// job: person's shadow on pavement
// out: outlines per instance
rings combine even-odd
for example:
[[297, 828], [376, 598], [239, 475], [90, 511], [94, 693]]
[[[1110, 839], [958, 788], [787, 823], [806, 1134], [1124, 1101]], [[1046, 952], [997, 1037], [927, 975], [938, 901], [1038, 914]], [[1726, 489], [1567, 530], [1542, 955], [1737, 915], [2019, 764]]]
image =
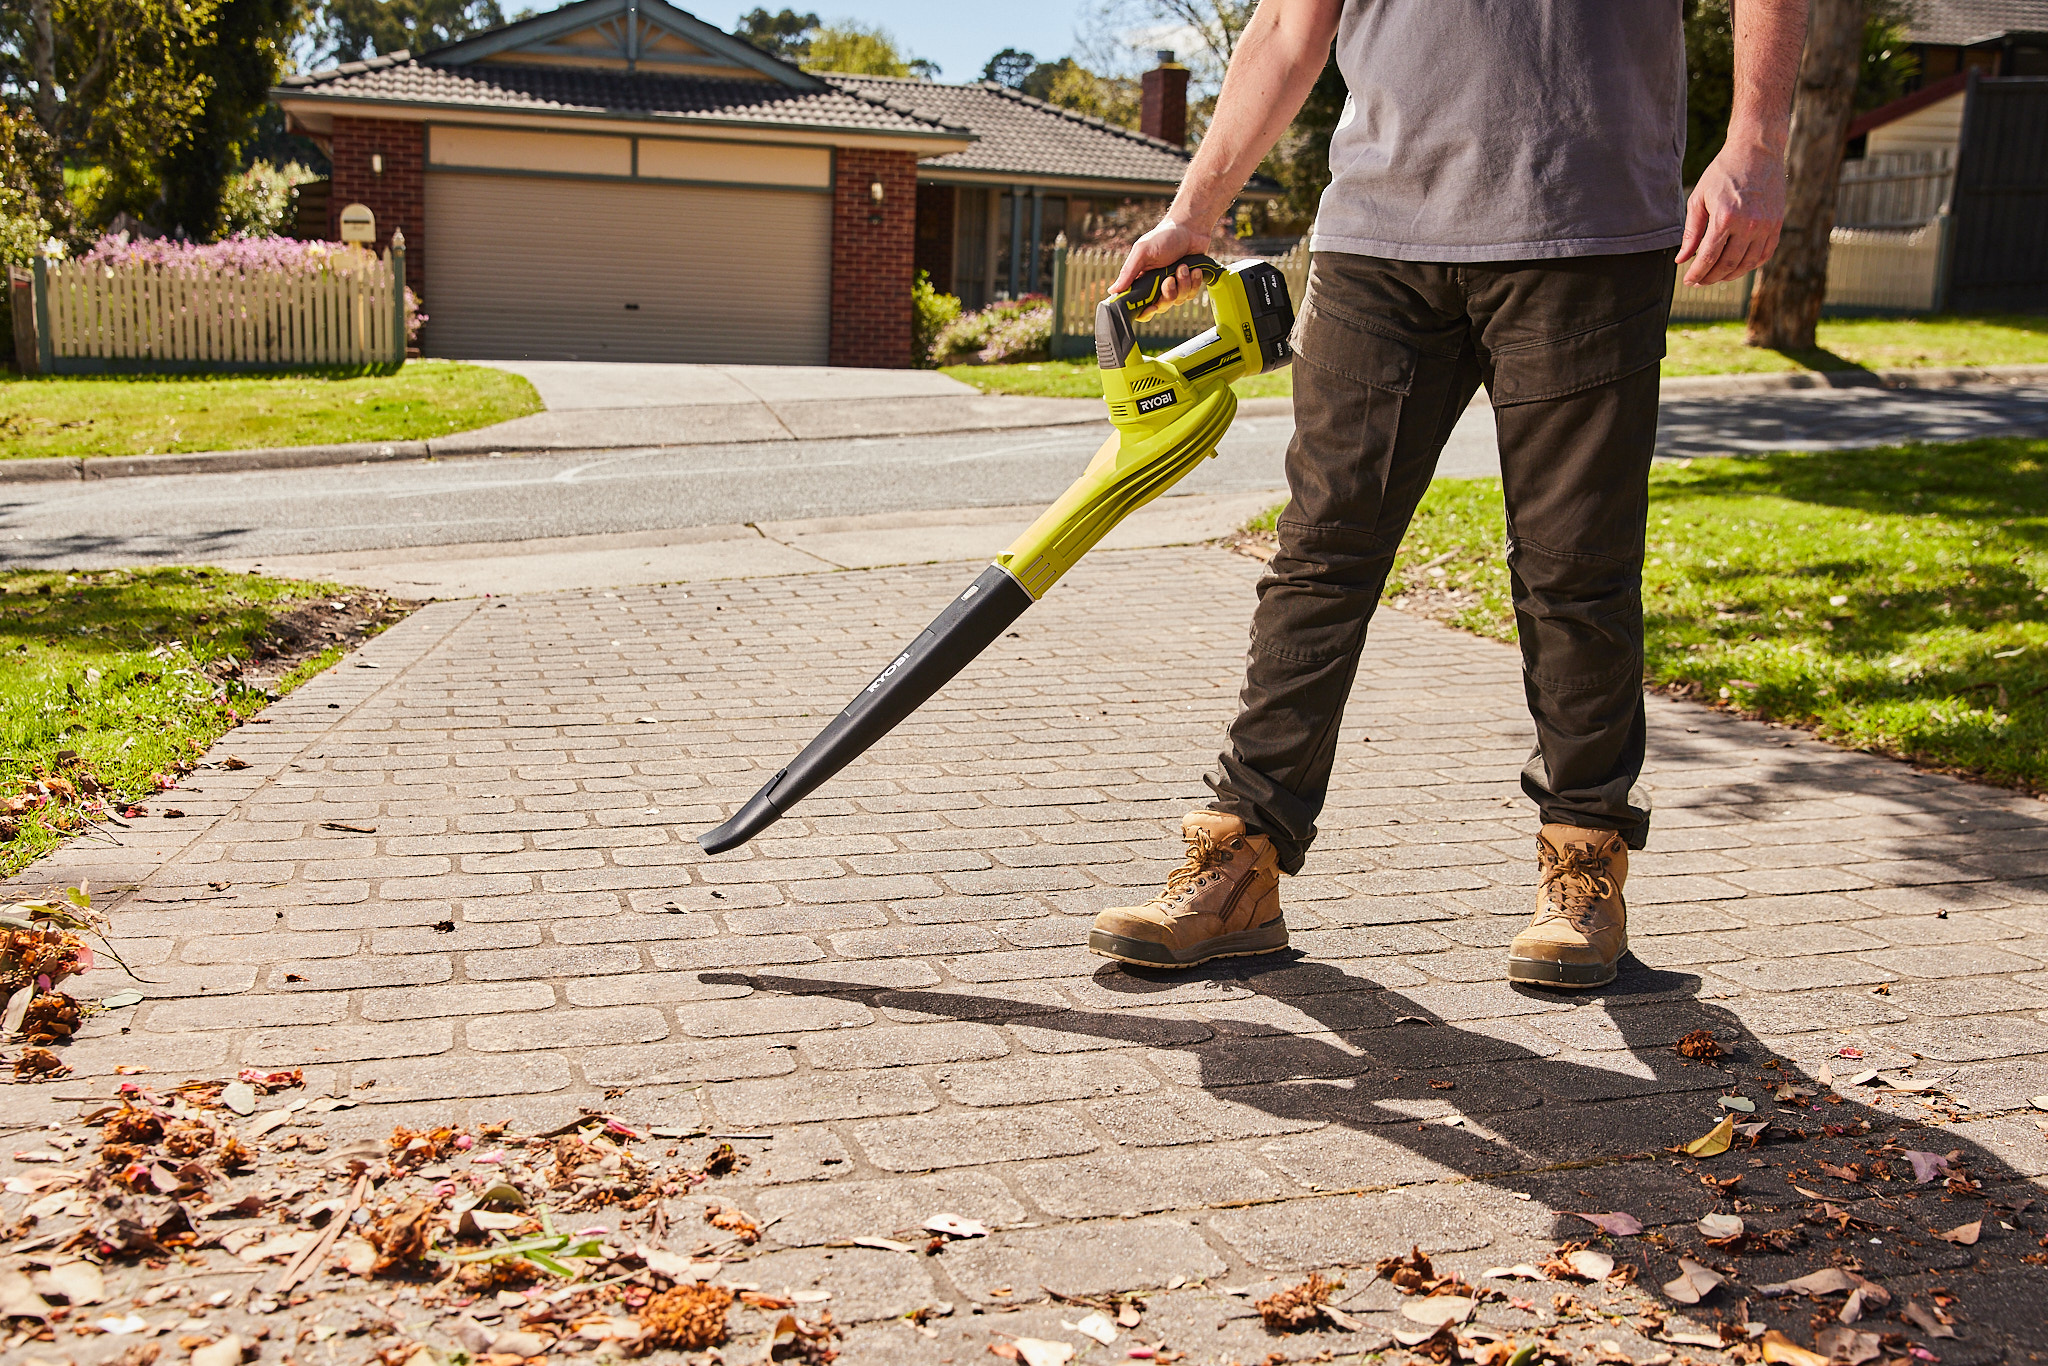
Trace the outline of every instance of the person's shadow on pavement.
[[[886, 989], [777, 972], [704, 972], [702, 980], [877, 1004], [938, 1016], [1149, 1046], [1209, 1097], [1280, 1120], [1284, 1131], [1331, 1125], [1380, 1140], [1381, 1168], [1316, 1181], [1323, 1192], [1465, 1178], [1538, 1199], [1551, 1210], [1633, 1213], [1647, 1233], [1609, 1240], [1618, 1261], [1635, 1264], [1646, 1289], [1678, 1277], [1680, 1255], [1732, 1272], [1731, 1283], [1688, 1312], [1708, 1318], [1769, 1323], [1805, 1343], [1840, 1299], [1758, 1298], [1753, 1290], [1838, 1265], [1886, 1285], [1893, 1298], [1862, 1330], [1906, 1334], [1950, 1365], [2048, 1351], [2048, 1257], [2027, 1263], [2044, 1228], [2038, 1190], [1996, 1157], [1953, 1131], [1856, 1101], [1846, 1077], [1868, 1065], [1844, 1059], [1835, 1088], [1821, 1083], [1759, 1040], [1733, 1012], [1700, 999], [1698, 977], [1649, 968], [1629, 957], [1616, 983], [1581, 998], [1529, 987], [1524, 994], [1577, 1006], [1567, 1020], [1580, 1059], [1544, 1057], [1545, 1038], [1512, 1026], [1521, 1040], [1457, 1026], [1364, 976], [1292, 954], [1176, 972], [1104, 965], [1091, 982], [1136, 1006], [1199, 981], [1249, 989], [1254, 994], [1203, 1007], [1203, 1031], [1184, 1014], [1150, 1015], [1138, 1009], [1048, 1011], [1044, 1003], [946, 991]], [[1737, 1133], [1725, 1157], [1704, 1162], [1681, 1151], [1725, 1114], [1760, 1133]], [[1750, 1236], [1739, 1246], [1708, 1247], [1695, 1221], [1715, 1211], [1741, 1213]], [[1936, 1340], [1902, 1317], [1909, 1302], [1929, 1308], [1948, 1298], [1958, 1338]], [[1598, 1237], [1590, 1224], [1560, 1213], [1551, 1232], [1559, 1240]], [[1921, 1183], [1909, 1153], [1934, 1154], [1946, 1165]], [[1946, 1242], [1940, 1232], [1980, 1221], [1975, 1245]], [[1333, 1142], [1330, 1169], [1373, 1160]], [[1754, 1112], [1720, 1108], [1721, 1094], [1747, 1098]]]

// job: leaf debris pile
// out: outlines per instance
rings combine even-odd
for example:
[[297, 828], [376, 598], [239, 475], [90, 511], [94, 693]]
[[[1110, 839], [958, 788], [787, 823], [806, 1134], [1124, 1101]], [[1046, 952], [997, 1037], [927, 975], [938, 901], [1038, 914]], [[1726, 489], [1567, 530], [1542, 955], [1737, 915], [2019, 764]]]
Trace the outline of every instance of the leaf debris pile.
[[1255, 1301], [1254, 1306], [1266, 1328], [1271, 1331], [1297, 1331], [1323, 1321], [1325, 1307], [1334, 1291], [1343, 1283], [1331, 1281], [1318, 1272], [1311, 1272], [1305, 1281]]
[[[0, 1354], [55, 1350], [65, 1334], [128, 1339], [120, 1366], [145, 1366], [171, 1342], [200, 1366], [241, 1366], [243, 1347], [213, 1363], [206, 1344], [284, 1342], [286, 1356], [303, 1363], [314, 1344], [358, 1338], [336, 1362], [385, 1366], [446, 1366], [449, 1350], [493, 1366], [569, 1352], [713, 1351], [727, 1339], [733, 1307], [759, 1315], [743, 1330], [770, 1344], [768, 1360], [825, 1363], [837, 1357], [840, 1329], [820, 1306], [829, 1291], [773, 1293], [724, 1283], [725, 1266], [746, 1261], [763, 1228], [729, 1200], [705, 1208], [705, 1225], [673, 1218], [671, 1205], [750, 1161], [727, 1142], [680, 1145], [702, 1131], [636, 1129], [613, 1115], [590, 1111], [548, 1133], [516, 1135], [505, 1124], [396, 1126], [386, 1139], [329, 1140], [319, 1129], [353, 1101], [307, 1095], [302, 1072], [243, 1071], [231, 1077], [155, 1087], [124, 1079], [109, 1102], [87, 1108], [84, 1129], [36, 1131], [46, 1148], [21, 1152], [0, 1204], [0, 1247], [28, 1269], [19, 1277], [0, 1263]], [[115, 1282], [128, 1282], [132, 1299], [109, 1312], [117, 1297]], [[658, 1157], [655, 1132], [676, 1143]], [[611, 1224], [581, 1223], [601, 1209]]]
[[689, 1283], [676, 1286], [652, 1297], [639, 1312], [638, 1320], [653, 1345], [692, 1351], [720, 1345], [727, 1340], [728, 1314], [734, 1293], [727, 1287], [700, 1283]]

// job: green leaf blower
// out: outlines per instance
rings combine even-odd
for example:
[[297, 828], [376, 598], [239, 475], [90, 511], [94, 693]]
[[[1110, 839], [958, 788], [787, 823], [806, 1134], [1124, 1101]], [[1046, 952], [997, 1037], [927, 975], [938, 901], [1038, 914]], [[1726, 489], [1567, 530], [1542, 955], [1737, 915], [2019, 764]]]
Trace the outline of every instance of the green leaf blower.
[[[1128, 514], [1166, 491], [1215, 450], [1237, 411], [1232, 381], [1288, 364], [1293, 310], [1284, 276], [1266, 261], [1246, 261], [1227, 268], [1205, 256], [1196, 255], [1139, 276], [1126, 291], [1107, 297], [1095, 311], [1095, 339], [1101, 379], [1115, 433], [1094, 456], [1083, 475], [854, 698], [789, 765], [774, 776], [731, 820], [697, 837], [701, 848], [715, 855], [753, 838], [881, 738], [961, 671]], [[1164, 282], [1183, 266], [1203, 277], [1217, 322], [1209, 331], [1155, 358], [1138, 351], [1133, 321], [1157, 303]]]

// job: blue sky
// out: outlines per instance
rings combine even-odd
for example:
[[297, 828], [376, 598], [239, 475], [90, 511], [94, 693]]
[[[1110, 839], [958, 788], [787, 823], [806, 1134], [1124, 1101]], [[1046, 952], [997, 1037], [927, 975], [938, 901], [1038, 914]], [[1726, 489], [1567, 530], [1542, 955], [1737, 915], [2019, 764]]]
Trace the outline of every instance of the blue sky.
[[1075, 47], [1075, 23], [1084, 0], [1040, 0], [1036, 3], [1002, 3], [989, 0], [858, 0], [857, 5], [836, 5], [827, 0], [745, 0], [675, 0], [679, 7], [730, 32], [741, 15], [760, 5], [775, 11], [785, 7], [817, 12], [828, 22], [849, 17], [890, 30], [909, 53], [940, 63], [943, 79], [958, 81], [977, 79], [990, 55], [1008, 46], [1032, 52], [1044, 61], [1066, 55]]

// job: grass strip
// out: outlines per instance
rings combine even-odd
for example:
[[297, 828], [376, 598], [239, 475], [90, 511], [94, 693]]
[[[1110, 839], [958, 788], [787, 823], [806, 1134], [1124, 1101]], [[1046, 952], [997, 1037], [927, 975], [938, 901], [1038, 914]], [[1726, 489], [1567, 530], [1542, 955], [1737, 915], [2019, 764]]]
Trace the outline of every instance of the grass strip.
[[[1744, 322], [1679, 323], [1670, 328], [1662, 374], [1667, 377], [1713, 374], [1977, 366], [2048, 362], [2048, 316], [1956, 316], [1946, 315], [1908, 318], [1823, 319], [1817, 333], [1818, 349], [1808, 352], [1784, 352], [1746, 346]], [[1092, 359], [1024, 364], [948, 366], [943, 373], [989, 392], [1055, 397], [1101, 397], [1100, 385]], [[1242, 381], [1236, 387], [1241, 398], [1291, 395], [1292, 368]]]
[[446, 361], [414, 361], [388, 376], [335, 372], [216, 376], [0, 377], [0, 458], [89, 457], [429, 439], [540, 411], [542, 404], [531, 384], [521, 376], [493, 368]]
[[[1649, 684], [1739, 714], [1801, 726], [1837, 743], [2034, 792], [2048, 791], [2048, 440], [2015, 438], [1842, 452], [1690, 461], [1653, 471], [1645, 577], [1646, 679]], [[1387, 585], [1384, 600], [1492, 638], [1514, 640], [1501, 487], [1497, 479], [1439, 480], [1424, 498]], [[1247, 529], [1270, 535], [1277, 507]]]
[[355, 590], [199, 568], [147, 568], [85, 573], [0, 571], [0, 877], [10, 876], [88, 825], [174, 785], [217, 739], [260, 707], [331, 665], [347, 644], [395, 619], [388, 600]]

